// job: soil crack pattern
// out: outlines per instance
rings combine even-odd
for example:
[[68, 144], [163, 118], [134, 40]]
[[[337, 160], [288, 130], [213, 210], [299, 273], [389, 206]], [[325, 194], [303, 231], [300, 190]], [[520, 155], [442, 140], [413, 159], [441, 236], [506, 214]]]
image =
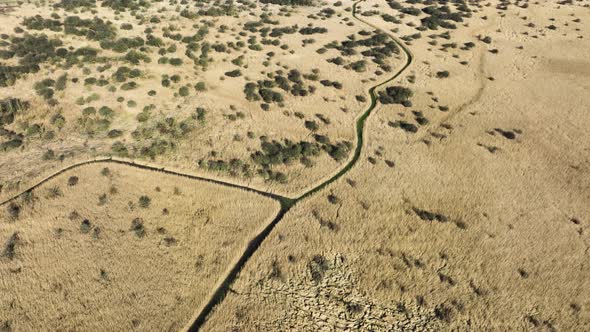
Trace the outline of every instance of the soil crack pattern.
[[362, 19], [357, 16], [357, 7], [363, 0], [354, 3], [352, 9], [352, 17], [364, 24], [376, 30], [387, 34], [402, 50], [406, 58], [405, 64], [392, 76], [386, 80], [372, 87], [368, 91], [371, 101], [366, 111], [359, 116], [355, 124], [357, 140], [353, 156], [337, 173], [299, 196], [294, 198], [281, 195], [230, 182], [165, 169], [164, 167], [157, 167], [143, 164], [132, 161], [110, 157], [90, 160], [77, 163], [61, 169], [20, 193], [1, 202], [0, 207], [5, 205], [27, 193], [33, 191], [57, 176], [82, 166], [101, 163], [113, 163], [150, 171], [161, 172], [167, 174], [239, 189], [279, 201], [281, 207], [275, 218], [257, 235], [249, 241], [241, 255], [211, 293], [209, 298], [197, 312], [185, 329], [189, 331], [199, 331], [214, 308], [223, 301], [231, 285], [247, 262], [289, 210], [299, 202], [315, 194], [340, 178], [354, 167], [360, 157], [364, 143], [365, 125], [366, 121], [376, 107], [378, 99], [375, 91], [399, 77], [413, 63], [413, 56], [409, 49], [396, 37], [376, 26]]

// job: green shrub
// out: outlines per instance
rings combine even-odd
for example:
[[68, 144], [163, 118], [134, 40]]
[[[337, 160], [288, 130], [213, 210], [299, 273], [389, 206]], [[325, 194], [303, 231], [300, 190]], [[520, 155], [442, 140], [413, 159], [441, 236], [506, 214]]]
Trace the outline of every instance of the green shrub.
[[33, 124], [26, 129], [26, 135], [28, 136], [32, 136], [37, 135], [41, 133], [42, 129], [41, 125], [37, 124]]
[[225, 72], [225, 76], [232, 77], [238, 77], [242, 75], [241, 71], [237, 69], [236, 70]]
[[149, 111], [145, 111], [145, 110], [137, 114], [136, 118], [138, 122], [147, 122], [148, 118], [149, 120], [150, 115]]
[[104, 117], [109, 118], [113, 117], [114, 116], [114, 112], [111, 108], [106, 106], [102, 106], [99, 110], [99, 114]]
[[135, 89], [139, 86], [138, 85], [136, 82], [132, 81], [131, 82], [127, 82], [121, 85], [120, 89], [124, 91], [127, 91]]
[[304, 122], [306, 128], [311, 131], [317, 131], [319, 129], [319, 125], [314, 121], [312, 121], [306, 120], [305, 123]]
[[68, 77], [67, 72], [59, 77], [58, 78], [55, 84], [55, 90], [57, 91], [61, 91], [65, 90], [67, 83], [67, 79]]
[[79, 8], [93, 8], [97, 5], [95, 0], [61, 0], [61, 1], [53, 5], [56, 8], [62, 8], [66, 11], [71, 11], [75, 10]]
[[14, 138], [5, 142], [0, 143], [0, 150], [2, 151], [6, 151], [13, 150], [22, 146], [23, 142], [22, 138]]
[[96, 108], [94, 107], [88, 107], [84, 109], [83, 110], [82, 112], [84, 116], [91, 116], [96, 114]]
[[141, 195], [143, 196], [140, 196], [138, 202], [140, 207], [143, 208], [147, 208], [150, 206], [151, 202], [151, 198], [145, 195]]
[[138, 69], [131, 69], [128, 67], [124, 66], [117, 69], [117, 70], [112, 76], [116, 81], [120, 82], [124, 82], [128, 79], [132, 78], [136, 78], [140, 76], [142, 72]]
[[196, 110], [196, 119], [201, 122], [203, 122], [205, 120], [206, 110], [204, 108], [198, 107]]
[[85, 219], [81, 222], [80, 227], [80, 231], [85, 234], [89, 233], [92, 228], [92, 224], [91, 223], [88, 219]]
[[383, 104], [403, 104], [405, 107], [408, 103], [410, 98], [412, 97], [413, 93], [410, 89], [404, 87], [398, 86], [394, 86], [392, 87], [387, 87], [385, 91], [379, 92], [379, 101]]
[[169, 60], [169, 64], [173, 65], [174, 66], [179, 66], [183, 64], [183, 63], [182, 59], [178, 58], [172, 58]]
[[142, 61], [146, 63], [152, 62], [151, 61], [151, 59], [145, 54], [138, 52], [134, 50], [130, 50], [122, 59], [130, 63], [137, 65]]
[[197, 91], [201, 92], [206, 90], [206, 87], [205, 82], [199, 82], [197, 83], [196, 83], [195, 87], [196, 91]]
[[128, 151], [126, 146], [121, 142], [119, 141], [117, 141], [113, 143], [111, 147], [111, 151], [115, 154], [119, 156], [126, 156], [128, 155]]
[[179, 94], [181, 97], [185, 97], [189, 95], [189, 89], [185, 86], [184, 86], [179, 89]]
[[114, 130], [110, 130], [107, 135], [108, 138], [116, 138], [122, 136], [123, 132], [121, 130], [113, 129]]
[[106, 0], [102, 2], [102, 7], [108, 7], [116, 11], [124, 12], [128, 10], [132, 11], [136, 11], [142, 8], [146, 8], [150, 6], [148, 1], [140, 0]]
[[137, 218], [133, 219], [130, 230], [133, 231], [138, 238], [141, 238], [145, 236], [145, 229], [143, 220], [140, 218]]

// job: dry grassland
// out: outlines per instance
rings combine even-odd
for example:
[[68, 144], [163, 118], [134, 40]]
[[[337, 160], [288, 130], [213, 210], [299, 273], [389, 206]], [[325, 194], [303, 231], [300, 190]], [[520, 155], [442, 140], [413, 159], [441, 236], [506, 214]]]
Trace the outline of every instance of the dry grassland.
[[[107, 153], [148, 160], [155, 165], [226, 180], [295, 197], [337, 172], [352, 154], [337, 143], [356, 144], [355, 119], [370, 105], [367, 91], [406, 63], [402, 52], [385, 58], [383, 65], [369, 61], [359, 72], [344, 67], [371, 55], [351, 40], [380, 36], [377, 28], [402, 39], [413, 55], [413, 64], [387, 87], [409, 87], [413, 96], [402, 102], [380, 90], [380, 102], [365, 125], [361, 159], [346, 175], [292, 207], [243, 267], [223, 299], [200, 328], [206, 331], [510, 331], [515, 330], [590, 331], [590, 228], [590, 136], [588, 132], [590, 96], [588, 1], [456, 2], [448, 5], [452, 13], [468, 9], [470, 14], [457, 21], [428, 14], [430, 1], [366, 0], [357, 6], [360, 22], [351, 18], [351, 0], [314, 6], [290, 7], [260, 4], [228, 15], [188, 18], [182, 3], [158, 2], [132, 13], [103, 7], [76, 13], [87, 18], [97, 15], [117, 23], [117, 37], [144, 35], [146, 26], [165, 43], [144, 51], [152, 60], [131, 66], [142, 71], [135, 89], [121, 90], [120, 82], [100, 86], [82, 83], [86, 77], [101, 75], [97, 63], [76, 65], [70, 71], [81, 80], [56, 94], [59, 105], [49, 107], [41, 97], [29, 97], [39, 79], [58, 76], [64, 69], [49, 65], [0, 91], [0, 100], [15, 96], [31, 103], [4, 128], [24, 134], [23, 145], [0, 153], [0, 197], [5, 198], [68, 163]], [[0, 327], [17, 330], [61, 329], [100, 330], [177, 330], [185, 328], [243, 252], [244, 244], [277, 214], [279, 203], [235, 189], [123, 166], [97, 165], [81, 167], [57, 177], [2, 211], [0, 274]], [[261, 80], [288, 74], [292, 68], [299, 71], [288, 79], [296, 90], [314, 84], [318, 89], [304, 97], [272, 87], [284, 95], [284, 101], [247, 100], [246, 83], [267, 84]], [[167, 34], [191, 35], [206, 25], [210, 31], [197, 43], [228, 46], [180, 67], [158, 62], [159, 57], [183, 57], [190, 45]], [[285, 139], [323, 143], [320, 154], [309, 159], [266, 143]], [[108, 105], [115, 112], [107, 130], [88, 132], [89, 115], [79, 116], [84, 108]], [[264, 37], [259, 29], [294, 26], [327, 28], [325, 32], [310, 34], [281, 32], [279, 45], [258, 45]], [[9, 34], [27, 17], [47, 11], [48, 4], [27, 3], [7, 17], [0, 31]], [[103, 71], [106, 78], [127, 60], [107, 49], [101, 51], [114, 66]], [[62, 37], [74, 47], [99, 44], [80, 36]], [[176, 75], [179, 81], [163, 88], [162, 75]], [[341, 88], [317, 83], [322, 79], [343, 83]], [[326, 61], [349, 52], [341, 65]], [[63, 115], [66, 124], [58, 129], [54, 115]], [[244, 27], [255, 20], [263, 23], [252, 31]], [[200, 9], [228, 9], [218, 4], [208, 4]], [[206, 89], [200, 92], [191, 85], [204, 81]], [[119, 28], [123, 22], [136, 22], [130, 30]], [[180, 88], [188, 84], [189, 94], [180, 97]], [[97, 92], [100, 99], [78, 101]], [[108, 137], [111, 130], [121, 130], [119, 137]], [[227, 41], [248, 45], [234, 49]], [[338, 46], [317, 50], [335, 40]], [[16, 59], [5, 59], [1, 64], [14, 64]]]
[[[427, 43], [428, 32], [409, 46], [416, 59], [407, 76], [391, 84], [409, 86], [413, 89], [412, 107], [381, 105], [367, 123], [367, 143], [360, 162], [343, 179], [291, 210], [245, 267], [232, 292], [211, 316], [204, 331], [278, 331], [391, 330], [580, 331], [590, 329], [589, 237], [590, 163], [589, 115], [588, 24], [577, 23], [590, 20], [584, 2], [561, 6], [552, 2], [529, 3], [528, 10], [510, 6], [506, 11], [496, 10], [494, 1], [466, 22], [469, 26], [452, 30], [449, 42], [477, 44], [468, 52], [451, 48], [446, 51]], [[373, 16], [365, 19], [387, 30], [398, 26], [400, 37], [413, 31], [405, 24], [393, 25]], [[383, 1], [374, 1], [381, 13], [396, 13]], [[415, 125], [416, 133], [391, 124], [399, 121]], [[477, 35], [491, 36], [492, 44], [477, 42]], [[413, 111], [419, 111], [429, 121], [422, 125]], [[436, 78], [436, 72], [448, 69], [449, 78]], [[360, 6], [365, 10], [374, 9], [366, 3]], [[404, 23], [415, 19], [406, 15]], [[545, 28], [554, 23], [556, 30]], [[440, 105], [450, 108], [441, 112]], [[526, 27], [532, 21], [536, 28]]]
[[171, 331], [182, 329], [201, 305], [209, 298], [209, 294], [249, 241], [276, 213], [278, 205], [269, 199], [216, 185], [113, 164], [96, 164], [77, 168], [51, 180], [25, 198], [13, 202], [19, 209], [3, 207], [0, 225], [0, 295], [0, 328], [15, 331], [61, 330], [112, 331], [118, 330]]
[[[304, 165], [296, 161], [272, 166], [271, 175], [256, 175], [260, 167], [252, 161], [251, 154], [260, 150], [262, 141], [315, 142], [314, 134], [322, 135], [333, 144], [345, 142], [355, 143], [354, 121], [368, 106], [367, 89], [391, 75], [360, 53], [369, 47], [355, 47], [355, 53], [343, 57], [344, 64], [339, 65], [326, 61], [341, 56], [340, 51], [328, 48], [321, 53], [317, 52], [332, 42], [341, 43], [353, 34], [357, 40], [367, 38], [373, 33], [371, 28], [352, 19], [350, 13], [352, 2], [346, 1], [340, 6], [287, 7], [259, 4], [253, 8], [237, 3], [238, 10], [232, 15], [189, 17], [182, 16], [182, 11], [169, 2], [151, 2], [149, 7], [133, 11], [117, 11], [107, 7], [65, 9], [51, 7], [60, 2], [28, 2], [3, 17], [0, 34], [22, 36], [13, 32], [15, 28], [23, 28], [26, 34], [45, 34], [75, 48], [89, 47], [99, 51], [95, 63], [84, 59], [70, 68], [44, 63], [38, 73], [23, 76], [10, 86], [0, 89], [0, 99], [17, 98], [31, 102], [31, 107], [17, 115], [15, 123], [7, 129], [25, 133], [30, 126], [40, 125], [42, 134], [25, 135], [24, 144], [18, 149], [0, 153], [4, 189], [1, 195], [11, 194], [30, 184], [29, 180], [63, 167], [56, 159], [76, 160], [111, 154], [156, 162], [161, 165], [279, 193], [295, 196], [335, 173], [348, 156], [336, 159], [322, 152]], [[100, 41], [62, 31], [26, 28], [24, 21], [38, 15], [47, 20], [63, 21], [72, 15], [87, 20], [99, 18], [115, 27], [116, 39], [154, 36], [162, 39], [161, 47], [145, 46], [149, 62], [143, 60], [133, 63], [125, 59], [126, 53], [103, 48]], [[247, 101], [244, 92], [245, 83], [263, 80], [280, 71], [285, 78], [293, 68], [304, 75], [315, 74], [315, 79], [302, 79], [305, 89], [312, 85], [316, 90], [303, 97], [275, 88], [284, 98], [283, 102], [270, 104], [270, 111], [261, 110], [261, 101]], [[188, 130], [176, 135], [152, 131], [167, 118], [173, 118], [178, 124], [195, 116], [197, 107], [203, 108], [207, 114]], [[67, 84], [63, 90], [54, 89], [55, 106], [49, 106], [42, 96], [32, 95], [36, 83], [47, 78], [56, 80], [67, 72]], [[177, 34], [188, 37], [207, 31], [197, 41], [196, 57], [205, 43], [211, 47], [204, 65], [195, 63], [187, 55], [189, 44], [171, 38]], [[295, 31], [272, 37], [247, 30], [246, 25], [260, 21], [266, 22], [256, 29], [279, 29], [295, 27]], [[105, 106], [114, 111], [105, 130], [101, 115], [83, 116], [88, 107], [98, 111]], [[113, 76], [121, 66], [140, 71], [140, 76], [119, 81]], [[240, 160], [249, 169], [209, 166], [210, 162], [222, 161], [228, 164], [232, 160]], [[384, 58], [384, 64], [394, 69], [405, 61], [399, 53]], [[365, 68], [357, 70], [345, 69], [344, 65], [364, 60]], [[327, 29], [321, 33], [301, 34], [299, 30], [306, 27]], [[159, 62], [163, 58], [183, 60], [180, 66]], [[264, 39], [280, 41], [279, 45], [260, 45]], [[54, 121], [56, 116], [64, 117], [65, 123], [58, 128]], [[323, 85], [322, 80], [340, 83], [340, 88]], [[18, 57], [2, 61], [10, 65], [18, 65]], [[196, 7], [184, 4], [180, 8], [196, 13]], [[273, 176], [278, 173], [284, 174], [287, 181], [277, 181]], [[228, 77], [226, 73], [239, 70], [240, 77]], [[263, 49], [249, 49], [251, 39]], [[112, 147], [119, 142], [126, 148], [125, 152]], [[195, 84], [204, 83], [205, 90], [195, 90]], [[55, 158], [44, 158], [48, 150], [53, 151]], [[16, 165], [13, 161], [23, 155], [28, 156]], [[221, 8], [221, 5], [205, 4], [205, 8]], [[332, 15], [322, 14], [322, 9], [334, 10]], [[312, 131], [305, 125], [306, 121], [316, 125]], [[137, 86], [130, 89], [124, 85], [133, 81]], [[188, 90], [188, 95], [180, 94], [183, 87]], [[119, 131], [116, 137], [109, 136], [112, 131]], [[232, 48], [237, 42], [246, 46]], [[120, 28], [130, 22], [131, 28]], [[138, 115], [149, 119], [139, 121]], [[163, 87], [165, 79], [171, 84]], [[53, 138], [47, 138], [49, 130]]]

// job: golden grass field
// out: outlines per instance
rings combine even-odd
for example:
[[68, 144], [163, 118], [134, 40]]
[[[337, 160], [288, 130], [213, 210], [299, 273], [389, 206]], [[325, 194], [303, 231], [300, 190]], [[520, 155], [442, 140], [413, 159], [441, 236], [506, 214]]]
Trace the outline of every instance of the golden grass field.
[[[51, 180], [36, 190], [27, 202], [17, 201], [22, 212], [14, 219], [3, 210], [0, 232], [3, 249], [0, 272], [2, 292], [0, 303], [1, 322], [15, 331], [63, 330], [178, 330], [185, 326], [250, 238], [264, 226], [278, 206], [269, 199], [202, 182], [111, 164], [100, 163], [78, 168]], [[7, 256], [4, 247], [15, 233], [17, 238], [12, 257]], [[149, 207], [141, 207], [140, 196], [150, 197]], [[78, 179], [74, 186], [71, 181], [72, 176]], [[103, 176], [105, 167], [109, 173]]]
[[[587, 12], [578, 7], [560, 7], [545, 1], [526, 10], [508, 10], [505, 17], [494, 16], [493, 9], [482, 10], [488, 21], [469, 20], [469, 27], [455, 32], [457, 42], [473, 40], [476, 34], [491, 35], [499, 54], [493, 55], [480, 45], [462, 57], [471, 63], [462, 67], [450, 52], [428, 51], [428, 43], [415, 40], [410, 47], [417, 61], [409, 72], [417, 76], [412, 109], [421, 110], [431, 121], [412, 135], [387, 124], [413, 115], [402, 107], [381, 106], [367, 124], [367, 145], [360, 162], [350, 173], [317, 196], [295, 207], [248, 263], [226, 299], [213, 314], [204, 330], [217, 331], [290, 330], [294, 331], [375, 330], [575, 331], [590, 329], [590, 303], [588, 218], [590, 137], [583, 124], [588, 124], [589, 84], [587, 53], [590, 46], [587, 40], [588, 26], [561, 24], [556, 33], [543, 29], [536, 38], [521, 36], [523, 16], [540, 26], [554, 17], [556, 22], [569, 22], [578, 17], [588, 21]], [[318, 256], [325, 260], [325, 280], [316, 281]], [[431, 108], [433, 95], [450, 108], [447, 113]], [[431, 73], [447, 68], [452, 75], [443, 82]], [[497, 129], [518, 132], [513, 140], [504, 137]], [[347, 276], [344, 286], [333, 280], [335, 274]], [[388, 23], [370, 18], [371, 22], [387, 30]], [[346, 264], [331, 264], [337, 256], [344, 258]], [[387, 10], [381, 1], [375, 2], [381, 10]], [[335, 205], [331, 201], [329, 195], [339, 197]], [[399, 319], [401, 307], [407, 318]], [[396, 162], [392, 168], [384, 160]], [[362, 8], [372, 8], [363, 2]]]
[[[356, 3], [356, 19], [352, 15], [353, 1], [335, 2], [316, 2], [311, 6], [286, 6], [244, 1], [235, 3], [238, 12], [217, 16], [201, 13], [190, 19], [183, 10], [224, 8], [224, 2], [195, 5], [173, 2], [154, 2], [144, 8], [117, 11], [109, 7], [76, 8], [73, 12], [51, 7], [55, 2], [27, 2], [0, 16], [0, 34], [12, 35], [27, 16], [56, 14], [109, 19], [117, 28], [117, 37], [146, 36], [145, 28], [163, 39], [165, 52], [147, 47], [151, 62], [131, 65], [113, 50], [100, 50], [113, 67], [100, 71], [104, 63], [83, 63], [64, 70], [55, 59], [8, 87], [0, 87], [0, 99], [18, 98], [31, 103], [3, 128], [23, 135], [23, 145], [0, 153], [0, 200], [9, 199], [63, 168], [78, 162], [115, 155], [125, 161], [152, 166], [152, 170], [106, 161], [74, 168], [49, 179], [31, 192], [1, 205], [0, 231], [0, 331], [70, 330], [109, 331], [133, 330], [280, 331], [590, 331], [590, 208], [590, 118], [589, 1], [468, 1], [447, 4], [453, 14], [464, 4], [470, 12], [452, 28], [420, 29], [428, 6], [446, 3], [369, 0]], [[322, 149], [309, 166], [295, 159], [273, 164], [264, 171], [285, 173], [287, 182], [256, 173], [260, 167], [252, 155], [270, 140], [319, 141], [318, 135], [328, 137], [331, 143], [347, 141], [356, 147], [358, 128], [364, 140], [358, 163], [351, 148], [339, 161]], [[187, 37], [206, 25], [210, 32], [197, 43], [225, 44], [265, 38], [245, 27], [260, 18], [267, 27], [325, 27], [327, 32], [308, 35], [291, 32], [275, 38], [282, 44], [211, 51], [206, 67], [183, 56], [191, 45], [167, 36], [177, 32]], [[304, 78], [303, 87], [314, 85], [318, 90], [302, 98], [283, 90], [284, 100], [263, 111], [260, 101], [246, 101], [243, 86], [292, 69], [342, 83], [341, 90]], [[390, 73], [368, 59], [364, 72], [326, 61], [343, 54], [338, 48], [318, 49], [334, 41], [363, 39], [384, 32], [408, 48], [384, 59]], [[82, 109], [106, 105], [115, 110], [108, 127], [123, 132], [114, 139], [106, 130], [90, 132], [80, 123]], [[372, 109], [369, 90], [404, 68], [400, 76], [376, 90], [377, 95], [387, 87], [407, 87], [413, 92], [408, 105], [378, 103]], [[35, 83], [46, 77], [56, 78], [65, 72], [80, 79], [54, 95], [59, 104], [51, 106], [36, 91]], [[141, 70], [137, 88], [126, 91], [112, 79], [114, 70], [124, 65]], [[66, 45], [102, 48], [96, 40], [46, 29], [32, 32], [60, 36]], [[241, 160], [250, 169], [206, 167], [207, 161]], [[159, 139], [175, 143], [152, 157], [141, 152]], [[370, 58], [364, 45], [344, 58], [345, 64]], [[160, 54], [185, 59], [181, 67], [158, 62]], [[111, 81], [103, 86], [82, 83], [86, 77], [103, 77]], [[162, 75], [176, 75], [181, 81], [162, 87]], [[112, 148], [115, 141], [122, 142], [129, 152], [122, 156]], [[224, 182], [215, 183], [186, 178], [181, 173]], [[368, 110], [373, 111], [361, 128], [356, 120]], [[18, 57], [0, 60], [0, 65], [15, 66]], [[97, 93], [99, 98], [80, 104], [77, 99]], [[273, 200], [246, 189], [281, 195]], [[196, 119], [196, 107], [207, 109], [204, 119]], [[189, 96], [179, 96], [181, 86], [191, 86]], [[137, 117], [151, 103], [148, 120]], [[54, 123], [56, 113], [66, 120], [61, 128]], [[333, 178], [352, 159], [350, 171]], [[203, 92], [191, 88], [196, 82], [206, 83]], [[237, 68], [242, 74], [236, 78], [224, 74]], [[41, 132], [29, 134], [33, 124], [40, 124]], [[310, 129], [305, 121], [314, 121], [320, 128]], [[231, 62], [242, 54], [243, 64]]]

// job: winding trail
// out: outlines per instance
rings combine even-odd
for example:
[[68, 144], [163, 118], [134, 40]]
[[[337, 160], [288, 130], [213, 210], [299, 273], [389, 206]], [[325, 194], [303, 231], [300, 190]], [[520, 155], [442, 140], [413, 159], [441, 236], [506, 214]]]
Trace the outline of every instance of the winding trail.
[[410, 50], [397, 37], [362, 19], [357, 16], [357, 6], [364, 0], [360, 0], [353, 3], [352, 17], [375, 30], [386, 33], [399, 47], [405, 55], [406, 59], [404, 66], [388, 79], [372, 87], [368, 91], [371, 99], [371, 103], [365, 112], [360, 115], [356, 122], [357, 143], [352, 157], [340, 171], [323, 182], [297, 197], [293, 198], [280, 195], [233, 183], [174, 171], [138, 163], [132, 161], [110, 157], [85, 161], [73, 164], [54, 173], [19, 194], [0, 202], [1, 207], [20, 197], [24, 194], [32, 191], [54, 178], [73, 169], [86, 165], [102, 163], [114, 163], [149, 171], [161, 172], [167, 174], [239, 189], [273, 199], [280, 203], [280, 210], [273, 220], [257, 235], [249, 241], [241, 255], [212, 292], [209, 299], [198, 310], [191, 321], [183, 330], [194, 331], [199, 331], [214, 308], [223, 301], [231, 285], [250, 258], [288, 211], [301, 201], [312, 196], [340, 178], [355, 166], [360, 157], [364, 145], [365, 127], [366, 121], [377, 105], [377, 89], [399, 77], [411, 64], [414, 58]]

